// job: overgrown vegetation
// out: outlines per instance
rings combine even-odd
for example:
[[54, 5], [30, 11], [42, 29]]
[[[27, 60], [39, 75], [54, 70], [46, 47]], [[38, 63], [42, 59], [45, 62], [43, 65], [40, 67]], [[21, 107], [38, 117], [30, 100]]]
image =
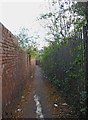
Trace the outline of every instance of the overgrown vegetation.
[[49, 2], [49, 12], [43, 15], [39, 18], [46, 22], [45, 23], [46, 29], [47, 27], [49, 37], [46, 38], [48, 42], [49, 40], [49, 46], [44, 48], [40, 57], [40, 60], [44, 71], [49, 80], [53, 83], [62, 94], [65, 98], [68, 104], [72, 107], [73, 111], [73, 114], [82, 118], [85, 118], [86, 116], [86, 100], [87, 96], [86, 89], [85, 83], [86, 85], [85, 78], [85, 55], [84, 43], [83, 30], [83, 26], [86, 25], [85, 10], [86, 12], [85, 4], [79, 4], [70, 0], [68, 1], [56, 0], [51, 1], [53, 2]]

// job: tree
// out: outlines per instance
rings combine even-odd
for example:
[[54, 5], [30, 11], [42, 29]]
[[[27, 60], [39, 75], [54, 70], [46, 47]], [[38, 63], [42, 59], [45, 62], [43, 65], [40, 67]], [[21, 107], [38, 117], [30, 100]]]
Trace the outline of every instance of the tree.
[[37, 35], [32, 34], [34, 35], [30, 35], [30, 32], [28, 28], [24, 28], [24, 27], [20, 29], [18, 34], [15, 36], [19, 39], [18, 40], [20, 47], [25, 48], [31, 47], [31, 46], [35, 48], [37, 46], [36, 39], [38, 39], [39, 36]]
[[29, 35], [29, 29], [25, 28], [21, 28], [19, 32], [16, 36], [18, 39], [19, 44], [22, 49], [26, 49], [26, 50], [29, 55], [29, 56], [33, 56], [33, 57], [37, 55], [37, 47], [36, 38], [37, 40], [39, 36], [37, 35]]
[[[71, 36], [82, 29], [83, 25], [85, 25], [86, 21], [85, 20], [85, 16], [84, 12], [85, 10], [85, 6], [77, 4], [75, 1], [71, 0], [65, 1], [67, 0], [62, 1], [64, 0], [55, 0], [51, 1], [49, 0], [49, 2], [47, 3], [49, 3], [48, 7], [49, 9], [47, 13], [40, 16], [40, 18], [43, 22], [43, 23], [45, 22], [44, 26], [46, 27], [48, 32], [47, 35], [50, 36], [48, 40], [48, 41], [52, 42], [53, 41], [57, 42], [57, 44], [61, 42], [62, 41], [66, 41], [66, 39], [64, 38]], [[49, 37], [46, 37], [46, 41], [47, 39]], [[82, 10], [80, 9], [81, 7], [82, 9]]]
[[28, 46], [28, 41], [29, 43], [30, 39], [28, 35], [29, 30], [26, 28], [21, 28], [19, 32], [16, 36], [17, 36], [20, 47], [24, 48]]

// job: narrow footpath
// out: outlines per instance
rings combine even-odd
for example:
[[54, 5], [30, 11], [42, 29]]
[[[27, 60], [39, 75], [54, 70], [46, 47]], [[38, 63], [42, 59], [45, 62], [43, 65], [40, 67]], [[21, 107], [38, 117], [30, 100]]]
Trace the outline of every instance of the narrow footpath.
[[18, 104], [15, 110], [14, 114], [15, 118], [43, 118], [41, 119], [48, 118], [69, 118], [71, 117], [71, 113], [72, 113], [71, 109], [67, 103], [62, 99], [61, 95], [57, 91], [48, 80], [44, 77], [42, 69], [37, 64], [35, 67], [34, 77], [33, 75], [31, 76], [32, 80], [30, 81], [29, 82], [27, 85], [21, 98], [21, 100]]

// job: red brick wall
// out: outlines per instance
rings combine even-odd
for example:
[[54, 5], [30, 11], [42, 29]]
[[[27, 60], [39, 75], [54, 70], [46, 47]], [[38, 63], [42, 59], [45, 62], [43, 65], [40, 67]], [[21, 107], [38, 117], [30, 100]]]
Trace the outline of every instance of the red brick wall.
[[[2, 97], [3, 103], [2, 101], [3, 109], [4, 111], [5, 109], [5, 108], [11, 104], [13, 103], [11, 102], [15, 102], [16, 98], [17, 100], [19, 96], [20, 96], [25, 84], [26, 84], [26, 82], [29, 76], [30, 69], [29, 60], [27, 55], [25, 51], [24, 51], [18, 46], [18, 42], [15, 36], [7, 29], [1, 24], [0, 25], [0, 79], [2, 79]], [[2, 66], [3, 70], [1, 68]], [[1, 74], [2, 72], [2, 76]]]
[[0, 119], [2, 115], [2, 27], [0, 23]]

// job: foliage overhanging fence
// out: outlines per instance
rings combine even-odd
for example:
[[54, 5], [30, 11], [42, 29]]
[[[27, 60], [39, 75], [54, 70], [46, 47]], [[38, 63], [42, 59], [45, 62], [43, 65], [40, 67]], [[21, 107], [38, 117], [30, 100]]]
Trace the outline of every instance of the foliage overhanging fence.
[[45, 56], [41, 62], [46, 75], [51, 82], [61, 91], [66, 99], [67, 103], [72, 106], [74, 112], [72, 113], [79, 115], [77, 116], [81, 115], [83, 116], [85, 115], [86, 107], [86, 99], [85, 76], [85, 59], [84, 38], [84, 32], [83, 30], [80, 32], [75, 33], [75, 35], [67, 40], [68, 41], [64, 43], [59, 47], [54, 48], [51, 52], [49, 50], [49, 53]]

